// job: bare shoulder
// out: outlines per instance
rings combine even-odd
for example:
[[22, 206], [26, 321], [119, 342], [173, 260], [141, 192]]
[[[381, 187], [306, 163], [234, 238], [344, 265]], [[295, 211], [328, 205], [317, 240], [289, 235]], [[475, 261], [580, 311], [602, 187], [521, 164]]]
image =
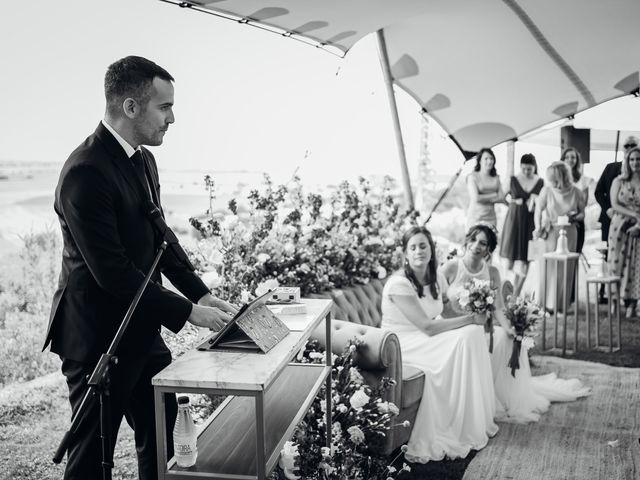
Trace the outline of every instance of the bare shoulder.
[[457, 273], [458, 263], [457, 259], [451, 259], [444, 263], [440, 270], [444, 276], [446, 280], [450, 283], [455, 277]]

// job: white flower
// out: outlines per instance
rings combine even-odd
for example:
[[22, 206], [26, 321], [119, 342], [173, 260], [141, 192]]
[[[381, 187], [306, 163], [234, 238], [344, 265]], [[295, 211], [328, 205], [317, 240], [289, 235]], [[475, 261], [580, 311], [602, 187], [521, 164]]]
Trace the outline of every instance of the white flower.
[[388, 406], [390, 413], [394, 416], [400, 415], [399, 414], [399, 410], [397, 406], [393, 403], [392, 402], [388, 402]]
[[332, 428], [332, 438], [334, 443], [339, 443], [342, 437], [342, 428], [341, 423], [337, 421], [333, 423]]
[[379, 402], [377, 406], [378, 412], [383, 414], [388, 413], [389, 413], [390, 409], [389, 408], [389, 403], [387, 402]]
[[377, 273], [378, 279], [382, 279], [386, 278], [387, 274], [387, 273], [386, 269], [382, 266], [379, 266], [377, 270]]
[[315, 360], [321, 360], [325, 358], [325, 354], [324, 353], [312, 351], [312, 352], [309, 353], [309, 358]]
[[324, 457], [329, 457], [331, 456], [331, 452], [330, 448], [326, 447], [322, 447], [321, 449], [321, 453], [323, 456]]
[[259, 253], [256, 257], [256, 258], [259, 263], [263, 264], [271, 258], [269, 254], [265, 253]]
[[279, 283], [277, 279], [268, 279], [258, 284], [256, 288], [256, 295], [260, 296], [261, 295], [269, 291], [269, 290], [273, 290], [278, 287], [279, 287]]
[[534, 339], [532, 338], [533, 337], [525, 336], [522, 341], [522, 347], [528, 350], [534, 347], [535, 345]]
[[242, 290], [240, 296], [240, 298], [242, 303], [247, 303], [249, 300], [249, 296], [250, 298], [249, 292], [246, 290]]
[[307, 263], [303, 263], [299, 266], [299, 270], [303, 272], [304, 273], [308, 273], [312, 270], [311, 269]]
[[210, 253], [208, 257], [208, 261], [213, 265], [222, 265], [223, 263], [224, 257], [221, 251], [217, 249], [213, 249]]
[[345, 413], [348, 411], [348, 407], [342, 403], [338, 404], [340, 405], [337, 405], [336, 410], [341, 413]]
[[293, 242], [288, 242], [284, 245], [283, 249], [286, 255], [292, 255], [295, 251], [295, 246]]
[[301, 478], [300, 476], [293, 473], [293, 471], [295, 468], [295, 461], [298, 456], [298, 446], [290, 441], [286, 441], [280, 454], [279, 465], [283, 470], [284, 474], [287, 479], [296, 480]]
[[201, 279], [209, 289], [213, 290], [219, 287], [222, 283], [222, 279], [216, 270], [211, 270], [213, 271], [208, 271], [202, 274]]
[[353, 393], [349, 401], [350, 405], [355, 409], [360, 409], [369, 402], [369, 397], [362, 388]]
[[396, 244], [396, 243], [395, 239], [391, 236], [386, 236], [384, 240], [383, 241], [385, 246], [392, 246]]
[[350, 439], [354, 444], [358, 445], [364, 442], [365, 438], [363, 431], [357, 426], [352, 426], [347, 429], [347, 431], [350, 435]]
[[231, 215], [233, 214], [229, 215], [225, 215], [225, 216], [221, 223], [223, 229], [227, 230], [238, 224], [240, 218], [236, 215]]
[[362, 385], [360, 384], [364, 383], [364, 378], [356, 368], [351, 368], [349, 372], [350, 376], [350, 381], [355, 384], [358, 385]]
[[491, 296], [487, 296], [486, 301], [486, 303], [490, 305], [494, 303], [494, 298]]

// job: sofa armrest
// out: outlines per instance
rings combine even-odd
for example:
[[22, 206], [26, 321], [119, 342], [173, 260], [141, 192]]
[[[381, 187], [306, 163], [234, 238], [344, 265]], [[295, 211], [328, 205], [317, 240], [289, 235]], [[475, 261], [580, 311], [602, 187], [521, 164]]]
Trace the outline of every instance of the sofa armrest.
[[[396, 406], [401, 407], [402, 369], [402, 360], [399, 340], [393, 332], [379, 328], [338, 320], [332, 320], [332, 353], [339, 355], [343, 353], [350, 340], [357, 339], [362, 342], [354, 358], [354, 363], [360, 368], [367, 383], [375, 387], [383, 377], [387, 377], [395, 381], [395, 385], [391, 386], [385, 394], [385, 400], [393, 402]], [[325, 327], [322, 323], [310, 337], [317, 340], [322, 348], [326, 348], [325, 335]]]

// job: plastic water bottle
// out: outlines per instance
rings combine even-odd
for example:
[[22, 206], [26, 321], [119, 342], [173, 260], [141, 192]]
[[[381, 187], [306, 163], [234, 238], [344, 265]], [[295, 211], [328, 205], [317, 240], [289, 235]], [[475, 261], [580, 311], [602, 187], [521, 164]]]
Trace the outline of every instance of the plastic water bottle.
[[190, 410], [190, 401], [188, 396], [180, 396], [178, 399], [178, 412], [176, 421], [173, 432], [174, 453], [178, 467], [190, 467], [195, 464], [197, 456], [197, 443], [196, 428]]

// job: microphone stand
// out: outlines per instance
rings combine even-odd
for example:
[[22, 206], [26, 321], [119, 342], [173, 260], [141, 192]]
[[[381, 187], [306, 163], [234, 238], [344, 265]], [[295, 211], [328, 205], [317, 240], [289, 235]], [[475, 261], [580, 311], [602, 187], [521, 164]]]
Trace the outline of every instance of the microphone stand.
[[122, 338], [141, 297], [149, 282], [151, 277], [168, 245], [167, 241], [163, 241], [159, 248], [152, 265], [146, 275], [127, 311], [106, 353], [102, 354], [87, 383], [87, 390], [76, 413], [73, 417], [70, 428], [63, 437], [53, 458], [54, 463], [59, 464], [67, 451], [71, 440], [82, 424], [97, 398], [99, 398], [100, 414], [100, 432], [102, 451], [102, 462], [103, 480], [111, 480], [113, 467], [111, 447], [111, 413], [109, 401], [110, 391], [110, 368], [118, 362], [115, 352]]

